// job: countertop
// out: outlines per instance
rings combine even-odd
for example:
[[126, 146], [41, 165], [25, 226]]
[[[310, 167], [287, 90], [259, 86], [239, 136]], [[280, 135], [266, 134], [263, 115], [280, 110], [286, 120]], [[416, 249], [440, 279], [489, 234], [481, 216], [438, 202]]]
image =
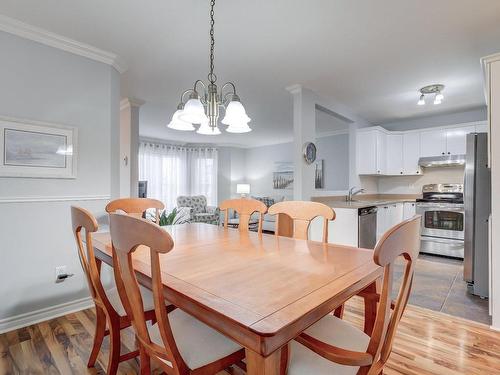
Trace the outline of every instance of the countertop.
[[354, 196], [353, 201], [349, 202], [345, 200], [345, 196], [337, 196], [315, 197], [311, 198], [314, 201], [323, 203], [333, 208], [347, 208], [356, 209], [374, 206], [381, 206], [394, 203], [415, 202], [419, 195], [409, 195], [381, 194], [379, 195], [358, 195]]

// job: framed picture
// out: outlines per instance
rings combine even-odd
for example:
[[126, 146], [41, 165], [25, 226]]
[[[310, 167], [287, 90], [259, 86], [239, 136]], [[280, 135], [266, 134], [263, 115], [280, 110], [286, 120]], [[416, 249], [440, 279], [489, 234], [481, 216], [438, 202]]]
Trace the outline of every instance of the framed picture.
[[0, 117], [0, 177], [60, 178], [76, 178], [77, 162], [77, 128], [34, 121]]
[[324, 159], [320, 159], [315, 162], [315, 188], [318, 189], [323, 189], [324, 187]]
[[275, 162], [275, 170], [273, 173], [273, 189], [284, 189], [291, 190], [293, 189], [294, 173], [294, 169], [293, 163], [287, 162]]

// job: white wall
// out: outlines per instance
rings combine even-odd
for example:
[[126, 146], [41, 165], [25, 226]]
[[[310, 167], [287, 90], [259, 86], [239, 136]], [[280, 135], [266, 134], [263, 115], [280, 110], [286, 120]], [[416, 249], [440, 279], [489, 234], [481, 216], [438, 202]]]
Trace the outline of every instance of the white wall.
[[244, 149], [232, 147], [217, 147], [218, 151], [218, 204], [224, 200], [236, 197], [236, 184], [246, 182], [245, 177], [246, 150]]
[[424, 174], [417, 176], [400, 176], [378, 177], [378, 192], [382, 194], [421, 194], [423, 185], [427, 184], [442, 183], [464, 183], [464, 167], [451, 167], [449, 168], [430, 168], [424, 169]]
[[[117, 132], [119, 116], [119, 74], [110, 66], [11, 35], [0, 31], [0, 50], [4, 51], [0, 60], [0, 115], [38, 120], [78, 127], [78, 163], [77, 178], [68, 180], [54, 179], [0, 178], [0, 236], [1, 240], [0, 259], [0, 326], [8, 318], [88, 296], [88, 292], [78, 259], [70, 224], [70, 205], [78, 205], [88, 208], [97, 215], [102, 215], [112, 187], [118, 186], [119, 178], [114, 168], [119, 159], [113, 151], [117, 142], [111, 135]], [[60, 284], [55, 284], [55, 266], [66, 265], [75, 276]], [[41, 198], [41, 202], [32, 202], [25, 197]], [[25, 201], [18, 203], [9, 203], [14, 197]], [[50, 197], [56, 201], [45, 201]]]
[[251, 188], [251, 195], [258, 196], [284, 197], [288, 200], [293, 199], [293, 190], [281, 189], [273, 189], [272, 177], [276, 162], [293, 162], [293, 143], [283, 143], [279, 144], [252, 148], [245, 149], [245, 157], [244, 178]]

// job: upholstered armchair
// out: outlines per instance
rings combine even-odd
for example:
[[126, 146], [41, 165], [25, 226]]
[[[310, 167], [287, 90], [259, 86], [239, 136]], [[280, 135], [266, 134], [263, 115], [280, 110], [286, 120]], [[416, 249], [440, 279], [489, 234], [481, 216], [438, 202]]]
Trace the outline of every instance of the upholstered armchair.
[[185, 212], [189, 210], [190, 222], [197, 222], [215, 224], [217, 225], [219, 221], [219, 208], [211, 206], [207, 206], [207, 198], [202, 195], [197, 196], [181, 196], [177, 197], [177, 202], [178, 210]]

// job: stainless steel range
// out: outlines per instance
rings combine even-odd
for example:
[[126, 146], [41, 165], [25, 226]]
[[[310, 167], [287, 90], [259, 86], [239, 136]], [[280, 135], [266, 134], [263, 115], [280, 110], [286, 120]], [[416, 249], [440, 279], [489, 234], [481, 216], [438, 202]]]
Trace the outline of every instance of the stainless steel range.
[[421, 242], [421, 252], [458, 258], [464, 258], [464, 216], [465, 218], [463, 195], [463, 184], [432, 184], [424, 186], [422, 191], [423, 195], [423, 199], [417, 199], [416, 208], [416, 213], [422, 215]]

